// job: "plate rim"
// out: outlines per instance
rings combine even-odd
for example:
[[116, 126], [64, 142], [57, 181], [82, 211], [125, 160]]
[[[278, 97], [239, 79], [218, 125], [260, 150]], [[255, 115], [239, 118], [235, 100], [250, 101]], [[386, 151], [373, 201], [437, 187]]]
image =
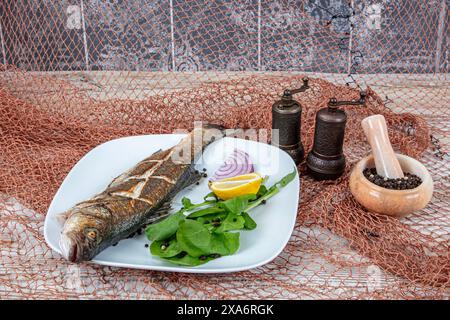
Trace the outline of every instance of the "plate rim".
[[[102, 260], [93, 259], [83, 263], [94, 264], [105, 266], [136, 269], [165, 272], [194, 273], [200, 274], [225, 273], [229, 273], [243, 271], [253, 269], [259, 267], [268, 263], [275, 259], [284, 250], [290, 239], [294, 230], [297, 219], [297, 213], [292, 221], [283, 243], [275, 253], [269, 257], [253, 264], [234, 267], [201, 269], [196, 266], [192, 267], [170, 266], [161, 266], [141, 264], [132, 264], [121, 262], [113, 262]], [[99, 149], [107, 144], [113, 143], [118, 141], [151, 136], [179, 136], [180, 140], [188, 134], [179, 133], [181, 134], [154, 134], [127, 136], [109, 140], [98, 145], [86, 152], [71, 168], [59, 186], [47, 210], [44, 222], [44, 238], [48, 246], [57, 253], [61, 255], [61, 251], [59, 247], [54, 245], [49, 239], [49, 221], [51, 218], [49, 213], [54, 205], [55, 200], [61, 189], [61, 187], [72, 174], [74, 168], [96, 149]], [[291, 161], [296, 172], [296, 176], [294, 181], [298, 181], [298, 191], [295, 195], [296, 201], [296, 212], [298, 212], [301, 184], [300, 175], [294, 162], [287, 152], [279, 148], [277, 148], [279, 152], [284, 153], [288, 156]], [[248, 140], [232, 137], [224, 137], [227, 138], [248, 141]], [[275, 149], [275, 146], [269, 144], [263, 144]], [[260, 144], [264, 143], [257, 141], [251, 141]]]

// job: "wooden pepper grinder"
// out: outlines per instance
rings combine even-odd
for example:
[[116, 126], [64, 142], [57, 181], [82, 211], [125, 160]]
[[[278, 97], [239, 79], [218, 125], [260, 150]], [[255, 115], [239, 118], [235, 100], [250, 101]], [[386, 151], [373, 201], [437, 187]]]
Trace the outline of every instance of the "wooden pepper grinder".
[[272, 130], [278, 130], [278, 142], [273, 133], [272, 134], [272, 145], [276, 146], [285, 151], [291, 156], [297, 165], [304, 159], [304, 149], [300, 139], [301, 125], [301, 119], [302, 107], [299, 102], [293, 99], [293, 94], [306, 91], [309, 87], [308, 83], [309, 79], [306, 76], [303, 80], [303, 84], [300, 88], [292, 90], [285, 90], [280, 100], [275, 102], [272, 107]]
[[345, 157], [343, 153], [343, 148], [345, 129], [347, 118], [345, 111], [337, 108], [340, 106], [349, 105], [361, 105], [365, 103], [366, 93], [361, 91], [359, 100], [345, 101], [339, 101], [335, 98], [330, 99], [327, 107], [319, 110], [316, 115], [315, 129], [313, 147], [307, 158], [306, 163], [310, 174], [317, 180], [333, 180], [341, 176], [345, 169]]

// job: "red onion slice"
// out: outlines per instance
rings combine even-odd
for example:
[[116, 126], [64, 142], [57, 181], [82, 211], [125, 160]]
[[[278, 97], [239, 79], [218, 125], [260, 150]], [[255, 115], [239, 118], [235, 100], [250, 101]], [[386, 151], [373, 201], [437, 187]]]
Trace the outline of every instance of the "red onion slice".
[[242, 150], [234, 149], [231, 155], [227, 158], [222, 166], [218, 169], [210, 180], [211, 181], [215, 181], [236, 176], [250, 173], [254, 172], [254, 166], [248, 154]]

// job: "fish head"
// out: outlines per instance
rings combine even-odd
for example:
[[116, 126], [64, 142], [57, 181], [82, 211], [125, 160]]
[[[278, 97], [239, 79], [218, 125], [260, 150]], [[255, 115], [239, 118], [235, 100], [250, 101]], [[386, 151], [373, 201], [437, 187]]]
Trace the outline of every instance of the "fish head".
[[91, 259], [101, 250], [103, 242], [107, 238], [108, 224], [104, 217], [103, 208], [99, 206], [93, 206], [87, 208], [75, 209], [68, 217], [64, 224], [60, 240], [60, 248], [65, 259], [74, 262], [86, 261]]

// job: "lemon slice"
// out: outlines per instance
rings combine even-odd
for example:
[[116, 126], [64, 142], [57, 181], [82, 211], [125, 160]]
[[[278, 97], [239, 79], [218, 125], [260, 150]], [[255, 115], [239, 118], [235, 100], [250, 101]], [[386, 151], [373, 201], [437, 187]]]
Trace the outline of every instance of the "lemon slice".
[[224, 179], [212, 182], [210, 182], [209, 187], [219, 199], [226, 200], [235, 197], [248, 194], [256, 194], [259, 189], [263, 179], [258, 173], [251, 173]]

